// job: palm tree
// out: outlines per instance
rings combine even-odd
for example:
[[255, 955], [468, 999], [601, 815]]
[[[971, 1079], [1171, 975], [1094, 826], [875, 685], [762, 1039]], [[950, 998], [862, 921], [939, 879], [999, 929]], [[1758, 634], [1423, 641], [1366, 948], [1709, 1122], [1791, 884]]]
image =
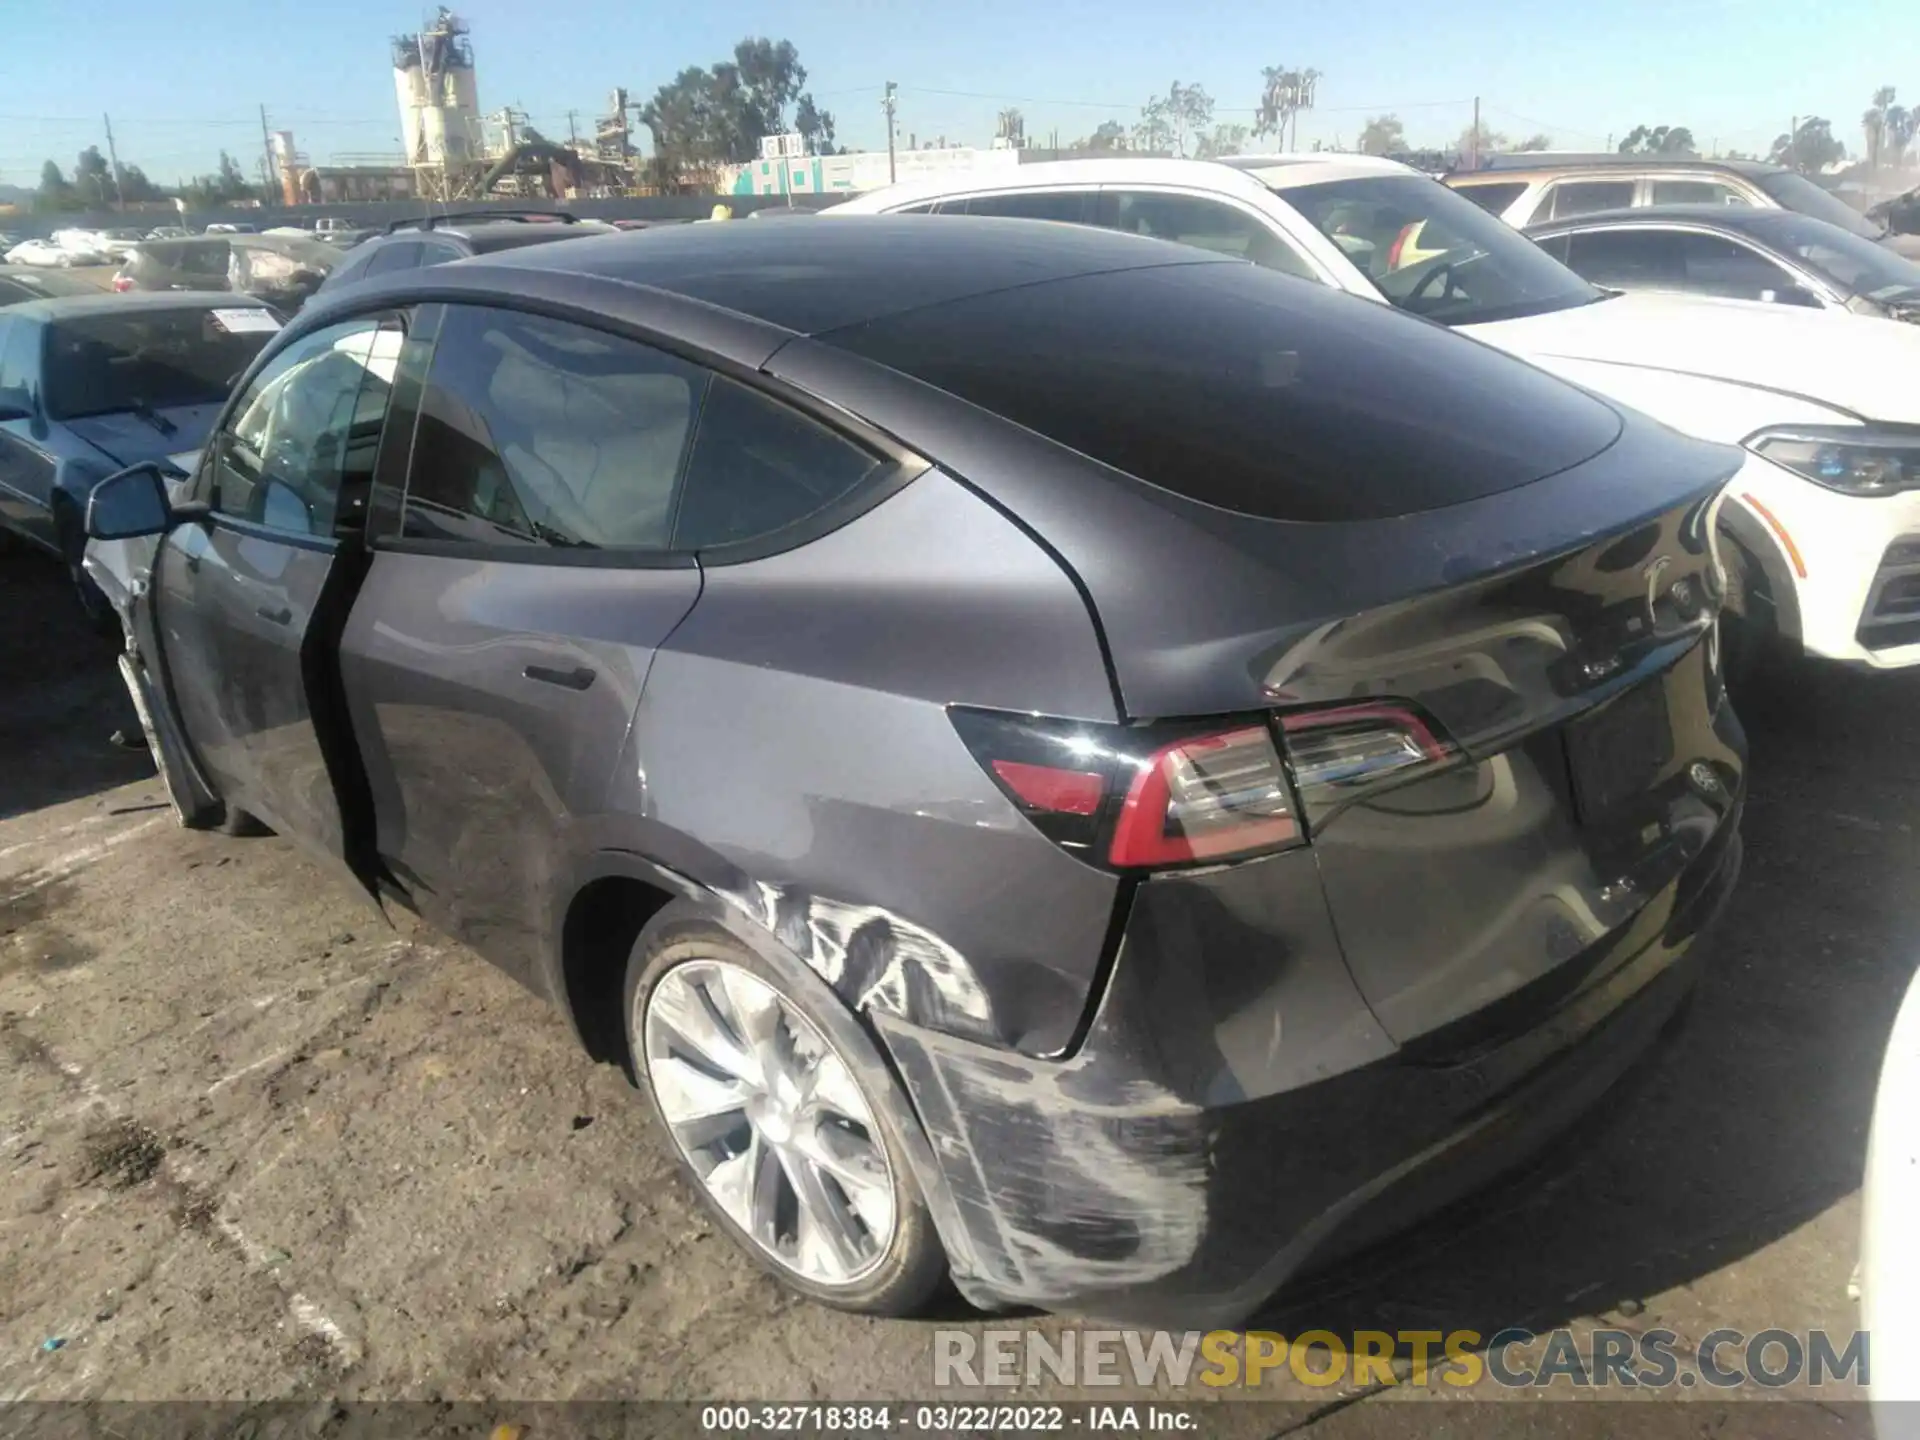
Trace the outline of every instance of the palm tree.
[[1895, 108], [1896, 89], [1885, 85], [1874, 92], [1871, 106], [1861, 117], [1866, 140], [1866, 159], [1870, 169], [1878, 167], [1888, 128], [1889, 112]]
[[1313, 106], [1315, 86], [1322, 73], [1312, 68], [1300, 70], [1276, 66], [1263, 67], [1263, 89], [1252, 132], [1256, 139], [1277, 135], [1284, 149], [1288, 146], [1287, 125], [1294, 121], [1297, 136], [1297, 111]]
[[1886, 112], [1883, 146], [1885, 154], [1894, 168], [1901, 168], [1905, 166], [1907, 148], [1914, 139], [1916, 125], [1920, 123], [1920, 111], [1900, 105], [1891, 105]]

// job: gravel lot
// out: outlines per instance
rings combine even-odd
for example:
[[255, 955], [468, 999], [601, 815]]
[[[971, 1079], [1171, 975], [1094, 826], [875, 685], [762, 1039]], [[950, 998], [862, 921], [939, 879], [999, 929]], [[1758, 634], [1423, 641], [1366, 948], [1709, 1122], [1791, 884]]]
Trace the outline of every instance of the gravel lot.
[[[81, 631], [55, 569], [16, 551], [0, 563], [0, 1201], [0, 1399], [352, 1397], [430, 1399], [929, 1397], [932, 1325], [862, 1320], [791, 1301], [731, 1248], [682, 1190], [649, 1119], [621, 1075], [578, 1054], [560, 1017], [468, 952], [425, 931], [393, 928], [276, 839], [239, 840], [175, 828], [144, 756], [105, 743], [129, 716], [105, 647]], [[1919, 681], [1795, 668], [1767, 676], [1744, 700], [1757, 773], [1747, 820], [1748, 869], [1687, 1026], [1536, 1169], [1276, 1306], [1263, 1322], [1278, 1330], [1666, 1326], [1695, 1343], [1714, 1327], [1850, 1330], [1858, 1186], [1878, 1055], [1915, 955]], [[1283, 1381], [1262, 1393], [1312, 1403], [1294, 1418], [1339, 1434], [1405, 1433], [1407, 1386], [1371, 1398]], [[1859, 1432], [1860, 1407], [1742, 1406], [1741, 1433]], [[1607, 1406], [1523, 1406], [1556, 1433], [1608, 1433]], [[1691, 1405], [1659, 1407], [1694, 1434], [1724, 1422]], [[1282, 1428], [1247, 1411], [1245, 1434]]]

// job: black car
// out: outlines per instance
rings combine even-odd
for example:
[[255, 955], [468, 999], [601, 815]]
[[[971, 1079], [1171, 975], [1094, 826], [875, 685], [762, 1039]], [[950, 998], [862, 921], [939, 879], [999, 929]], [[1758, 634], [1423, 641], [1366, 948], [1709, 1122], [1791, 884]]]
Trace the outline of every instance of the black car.
[[1836, 310], [1887, 318], [1920, 321], [1920, 266], [1891, 249], [1815, 218], [1790, 210], [1724, 206], [1664, 206], [1599, 212], [1529, 227], [1524, 233], [1591, 283], [1616, 290], [1660, 290]]
[[392, 222], [383, 233], [356, 244], [319, 287], [325, 291], [366, 278], [443, 263], [478, 255], [494, 254], [525, 246], [606, 233], [611, 227], [595, 221], [583, 221], [563, 211], [483, 209]]
[[99, 295], [99, 287], [91, 281], [54, 269], [0, 264], [0, 307], [33, 301], [69, 296]]
[[94, 540], [160, 536], [148, 586], [129, 588], [130, 677], [183, 821], [256, 817], [304, 845], [346, 883], [411, 906], [562, 1007], [591, 1054], [631, 1067], [716, 1223], [792, 1288], [857, 1311], [914, 1309], [950, 1269], [968, 1297], [1194, 1326], [1234, 1323], [1292, 1274], [1464, 1193], [1562, 1127], [1663, 1031], [1705, 958], [1695, 945], [1735, 882], [1746, 744], [1720, 679], [1715, 511], [1740, 452], [1688, 439], [1447, 329], [1213, 252], [1089, 228], [1014, 220], [860, 216], [833, 223], [699, 226], [541, 246], [347, 288], [310, 304], [241, 382], [183, 496], [135, 468], [93, 492]]

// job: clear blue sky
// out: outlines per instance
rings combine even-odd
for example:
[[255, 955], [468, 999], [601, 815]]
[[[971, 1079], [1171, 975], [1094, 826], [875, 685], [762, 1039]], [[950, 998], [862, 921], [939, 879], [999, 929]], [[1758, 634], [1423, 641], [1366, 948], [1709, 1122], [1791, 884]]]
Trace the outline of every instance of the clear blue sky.
[[[1536, 0], [1458, 0], [1434, 6], [1265, 5], [1129, 0], [978, 0], [962, 5], [856, 0], [662, 5], [644, 0], [474, 0], [458, 8], [471, 20], [482, 108], [520, 105], [548, 135], [565, 135], [569, 107], [588, 128], [616, 84], [643, 99], [685, 65], [713, 63], [750, 33], [794, 41], [819, 103], [835, 115], [841, 144], [883, 147], [880, 83], [899, 82], [899, 134], [985, 143], [1001, 105], [1018, 104], [1034, 141], [1057, 131], [1062, 143], [1110, 117], [1130, 124], [1144, 100], [1176, 79], [1205, 85], [1220, 121], [1249, 119], [1267, 63], [1321, 69], [1320, 109], [1300, 119], [1300, 141], [1352, 139], [1369, 113], [1397, 112], [1412, 144], [1447, 144], [1465, 127], [1478, 94], [1490, 126], [1515, 138], [1543, 130], [1560, 146], [1599, 146], [1638, 123], [1687, 124], [1701, 143], [1763, 151], [1796, 114], [1824, 114], [1852, 152], [1862, 147], [1859, 118], [1877, 84], [1896, 84], [1907, 103], [1920, 103], [1920, 23], [1891, 0], [1616, 0], [1605, 6]], [[32, 186], [46, 157], [69, 168], [81, 147], [104, 140], [98, 112], [111, 113], [121, 156], [163, 182], [211, 168], [223, 145], [252, 170], [261, 149], [258, 105], [318, 163], [347, 152], [397, 152], [399, 131], [386, 40], [421, 23], [418, 0], [141, 0], [80, 19], [66, 2], [11, 0], [0, 59], [0, 183]]]

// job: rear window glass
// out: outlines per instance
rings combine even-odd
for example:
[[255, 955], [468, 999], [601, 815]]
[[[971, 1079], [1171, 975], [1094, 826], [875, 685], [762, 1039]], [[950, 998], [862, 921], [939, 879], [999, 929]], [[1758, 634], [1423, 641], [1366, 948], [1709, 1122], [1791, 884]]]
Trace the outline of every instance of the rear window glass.
[[1499, 493], [1576, 464], [1612, 443], [1620, 423], [1610, 408], [1519, 360], [1370, 302], [1294, 281], [1248, 265], [1222, 262], [1090, 275], [931, 306], [820, 337], [931, 384], [1167, 491], [1235, 512], [1292, 521], [1353, 521], [1414, 513]]
[[63, 320], [52, 327], [45, 356], [44, 395], [49, 417], [59, 420], [138, 409], [209, 403], [222, 400], [278, 327], [227, 329], [213, 310], [141, 310]]

